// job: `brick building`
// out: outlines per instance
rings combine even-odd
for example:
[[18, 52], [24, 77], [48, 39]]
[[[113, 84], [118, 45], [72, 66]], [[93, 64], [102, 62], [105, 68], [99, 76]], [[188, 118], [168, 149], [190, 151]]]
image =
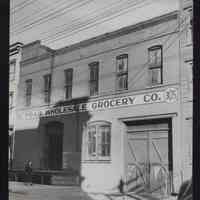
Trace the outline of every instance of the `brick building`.
[[[179, 19], [177, 11], [168, 14], [78, 43], [58, 50], [54, 50], [42, 45], [39, 40], [23, 46], [20, 76], [19, 91], [17, 101], [16, 128], [14, 164], [14, 169], [22, 169], [25, 161], [28, 159], [32, 160], [34, 169], [52, 172], [73, 170], [80, 174], [82, 188], [87, 191], [116, 191], [121, 179], [125, 181], [125, 189], [131, 191], [140, 186], [143, 191], [155, 193], [155, 195], [163, 195], [178, 190], [181, 183], [185, 178], [191, 176], [189, 156], [191, 144], [186, 141], [191, 140], [191, 128], [185, 120], [181, 79], [180, 42]], [[52, 176], [52, 183], [56, 181], [57, 176]]]

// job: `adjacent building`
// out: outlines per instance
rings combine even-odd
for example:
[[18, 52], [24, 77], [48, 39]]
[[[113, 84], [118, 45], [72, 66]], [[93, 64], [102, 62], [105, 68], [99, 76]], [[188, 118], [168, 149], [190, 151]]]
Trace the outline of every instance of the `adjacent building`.
[[[23, 46], [20, 73], [19, 90], [17, 100], [16, 124], [14, 158], [14, 169], [23, 169], [26, 159], [32, 160], [35, 171], [61, 172], [66, 173], [69, 169], [78, 173], [81, 178], [81, 186], [85, 191], [94, 192], [117, 191], [121, 179], [125, 183], [124, 187], [126, 191], [135, 191], [150, 192], [157, 196], [162, 196], [178, 190], [182, 181], [191, 176], [191, 143], [192, 131], [189, 124], [191, 113], [187, 113], [183, 95], [182, 65], [180, 49], [180, 31], [179, 12], [177, 11], [109, 33], [57, 50], [53, 50], [42, 45], [39, 40]], [[58, 176], [52, 175], [52, 183], [58, 180]], [[191, 80], [187, 79], [184, 83], [190, 84]]]
[[10, 44], [9, 51], [9, 148], [8, 152], [9, 156], [9, 165], [12, 158], [12, 146], [14, 145], [13, 140], [15, 127], [14, 126], [14, 121], [16, 104], [17, 90], [19, 79], [19, 74], [20, 66], [19, 68], [21, 56], [21, 51], [22, 43], [20, 43], [18, 42], [11, 45]]

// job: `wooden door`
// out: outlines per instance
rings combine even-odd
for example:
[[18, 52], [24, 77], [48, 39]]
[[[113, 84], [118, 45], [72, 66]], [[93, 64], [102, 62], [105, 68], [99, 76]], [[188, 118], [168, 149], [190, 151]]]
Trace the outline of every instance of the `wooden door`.
[[57, 123], [51, 123], [47, 125], [47, 134], [48, 151], [47, 150], [48, 156], [48, 168], [51, 170], [58, 170], [62, 169], [62, 162], [63, 144], [63, 126], [61, 123]]
[[169, 143], [168, 136], [169, 132], [167, 126], [168, 125], [162, 125], [156, 124], [158, 125], [148, 125], [129, 127], [127, 137], [127, 153], [126, 157], [127, 163], [127, 183], [129, 191], [142, 192], [154, 193], [158, 194], [163, 195], [167, 193], [169, 188], [169, 175], [168, 171], [169, 167]]

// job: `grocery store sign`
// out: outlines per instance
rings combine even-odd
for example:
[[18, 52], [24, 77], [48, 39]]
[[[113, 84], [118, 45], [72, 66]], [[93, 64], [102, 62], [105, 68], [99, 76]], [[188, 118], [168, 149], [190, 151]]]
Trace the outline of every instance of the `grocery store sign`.
[[73, 105], [57, 107], [52, 108], [44, 110], [26, 112], [26, 118], [32, 118], [35, 116], [36, 118], [41, 117], [47, 117], [59, 115], [63, 114], [67, 114], [79, 112], [92, 111], [90, 112], [117, 108], [130, 106], [146, 104], [157, 103], [165, 102], [169, 103], [178, 101], [177, 100], [177, 89], [173, 88], [169, 88], [169, 89], [162, 91], [153, 92], [149, 93], [141, 94], [130, 96], [126, 96], [114, 98], [108, 98], [94, 101], [90, 102]]

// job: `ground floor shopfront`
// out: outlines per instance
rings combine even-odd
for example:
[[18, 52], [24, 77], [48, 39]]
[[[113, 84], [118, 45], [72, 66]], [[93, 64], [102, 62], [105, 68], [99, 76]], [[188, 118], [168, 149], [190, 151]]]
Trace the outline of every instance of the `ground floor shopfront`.
[[[90, 192], [111, 192], [117, 190], [121, 179], [124, 183], [124, 189], [130, 191], [142, 190], [160, 195], [166, 194], [170, 192], [177, 191], [183, 179], [184, 170], [188, 163], [184, 162], [187, 155], [187, 151], [181, 151], [188, 148], [188, 144], [181, 138], [185, 137], [181, 130], [181, 111], [179, 93], [179, 89], [175, 86], [173, 87], [159, 88], [151, 90], [140, 91], [132, 93], [103, 97], [90, 100], [86, 99], [79, 101], [72, 109], [71, 105], [60, 105], [57, 107], [39, 114], [40, 117], [29, 121], [25, 125], [22, 119], [18, 122], [24, 127], [23, 130], [18, 128], [15, 134], [15, 157], [14, 164], [15, 168], [22, 168], [26, 159], [32, 160], [35, 169], [62, 170], [71, 168], [79, 172], [81, 176], [81, 185], [84, 190]], [[187, 174], [192, 172], [187, 170]]]

